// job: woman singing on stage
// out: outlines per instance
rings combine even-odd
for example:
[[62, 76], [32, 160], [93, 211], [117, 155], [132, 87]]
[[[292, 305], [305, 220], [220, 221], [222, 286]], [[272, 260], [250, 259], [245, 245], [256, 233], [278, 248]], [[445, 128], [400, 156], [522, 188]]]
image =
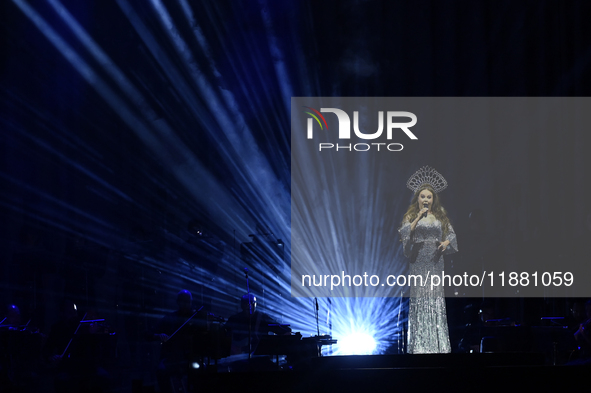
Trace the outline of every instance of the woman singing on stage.
[[447, 183], [443, 177], [432, 168], [425, 166], [417, 171], [406, 184], [414, 193], [411, 203], [402, 221], [402, 225], [399, 231], [404, 249], [404, 255], [410, 259], [410, 275], [417, 277], [416, 281], [409, 279], [410, 285], [408, 352], [412, 354], [429, 353], [451, 353], [443, 285], [431, 286], [431, 276], [438, 275], [440, 279], [444, 268], [443, 254], [452, 254], [458, 250], [456, 236], [445, 210], [441, 205], [438, 194], [447, 187]]

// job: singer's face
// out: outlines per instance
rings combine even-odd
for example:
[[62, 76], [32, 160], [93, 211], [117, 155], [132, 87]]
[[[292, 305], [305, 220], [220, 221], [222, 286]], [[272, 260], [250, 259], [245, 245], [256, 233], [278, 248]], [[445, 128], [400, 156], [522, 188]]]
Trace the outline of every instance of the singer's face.
[[433, 193], [428, 190], [422, 190], [419, 195], [418, 199], [419, 209], [421, 209], [427, 204], [430, 211], [433, 201]]

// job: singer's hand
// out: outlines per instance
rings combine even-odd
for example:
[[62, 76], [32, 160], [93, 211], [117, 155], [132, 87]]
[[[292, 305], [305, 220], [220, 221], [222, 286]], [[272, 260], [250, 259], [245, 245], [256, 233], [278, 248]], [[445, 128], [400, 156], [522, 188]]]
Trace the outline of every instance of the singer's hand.
[[449, 245], [450, 244], [449, 240], [446, 240], [446, 241], [439, 243], [438, 250], [440, 252], [444, 252]]
[[425, 207], [423, 208], [419, 211], [419, 220], [430, 210], [426, 207]]

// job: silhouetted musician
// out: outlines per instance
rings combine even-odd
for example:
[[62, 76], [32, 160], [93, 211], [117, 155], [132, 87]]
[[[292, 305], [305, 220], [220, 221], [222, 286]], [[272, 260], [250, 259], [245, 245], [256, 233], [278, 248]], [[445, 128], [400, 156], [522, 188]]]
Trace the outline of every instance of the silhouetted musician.
[[187, 375], [189, 363], [196, 360], [195, 347], [196, 340], [208, 331], [207, 312], [201, 309], [195, 311], [192, 306], [192, 294], [187, 290], [181, 290], [177, 295], [177, 310], [164, 316], [158, 325], [156, 331], [151, 337], [161, 342], [162, 346], [157, 374], [158, 382], [161, 392], [173, 392], [173, 384], [177, 387], [177, 381]]

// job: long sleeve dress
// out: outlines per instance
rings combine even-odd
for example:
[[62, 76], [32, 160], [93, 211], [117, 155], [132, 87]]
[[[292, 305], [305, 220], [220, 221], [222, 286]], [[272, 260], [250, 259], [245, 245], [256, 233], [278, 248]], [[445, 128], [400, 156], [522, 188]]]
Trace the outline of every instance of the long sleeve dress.
[[[444, 267], [443, 254], [451, 254], [458, 251], [456, 236], [453, 228], [449, 224], [447, 236], [443, 239], [442, 223], [430, 214], [428, 217], [419, 221], [412, 235], [410, 230], [411, 222], [405, 222], [399, 230], [403, 244], [405, 256], [410, 259], [410, 273], [409, 279], [410, 286], [408, 347], [407, 352], [412, 354], [427, 353], [451, 353], [446, 312], [444, 289], [442, 285], [431, 287], [431, 278], [434, 274], [441, 277]], [[444, 241], [449, 239], [450, 243], [443, 253], [437, 252], [438, 241]], [[414, 275], [422, 276], [423, 286], [418, 279], [415, 284], [414, 280], [410, 279]]]

